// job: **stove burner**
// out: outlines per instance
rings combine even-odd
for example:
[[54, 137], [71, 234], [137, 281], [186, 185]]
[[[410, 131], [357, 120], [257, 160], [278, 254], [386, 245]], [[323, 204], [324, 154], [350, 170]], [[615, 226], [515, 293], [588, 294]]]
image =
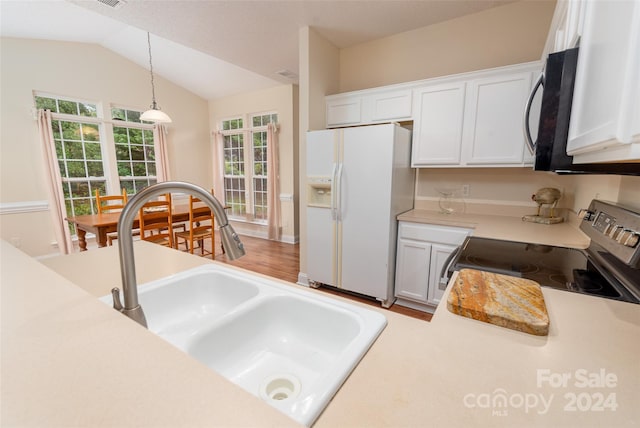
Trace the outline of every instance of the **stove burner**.
[[517, 266], [517, 270], [523, 274], [524, 275], [529, 275], [534, 274], [540, 271], [540, 267], [535, 265], [529, 264], [524, 264], [526, 265], [521, 265]]
[[584, 293], [601, 296], [614, 297], [621, 297], [620, 293], [607, 283], [605, 279], [598, 274], [592, 271], [583, 270], [579, 269], [575, 269], [573, 272], [578, 290]]

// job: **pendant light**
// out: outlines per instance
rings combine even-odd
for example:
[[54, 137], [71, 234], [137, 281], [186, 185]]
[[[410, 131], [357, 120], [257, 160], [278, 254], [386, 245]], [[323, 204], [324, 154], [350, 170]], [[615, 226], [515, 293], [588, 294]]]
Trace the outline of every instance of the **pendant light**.
[[161, 111], [156, 102], [155, 93], [154, 78], [152, 60], [151, 50], [150, 35], [148, 31], [147, 33], [148, 49], [149, 55], [150, 73], [151, 77], [152, 99], [152, 104], [149, 110], [145, 111], [140, 117], [141, 120], [148, 121], [156, 123], [171, 123], [172, 121], [170, 117], [165, 113]]

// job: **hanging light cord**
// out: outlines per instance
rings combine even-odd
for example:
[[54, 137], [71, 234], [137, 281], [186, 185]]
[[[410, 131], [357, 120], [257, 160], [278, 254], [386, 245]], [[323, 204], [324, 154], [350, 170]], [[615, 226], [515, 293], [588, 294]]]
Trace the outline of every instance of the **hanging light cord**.
[[155, 110], [159, 110], [158, 109], [155, 96], [155, 91], [154, 78], [152, 60], [151, 46], [150, 39], [150, 34], [151, 33], [147, 32], [148, 44], [149, 59], [150, 69], [151, 80], [152, 98], [152, 103], [151, 108]]

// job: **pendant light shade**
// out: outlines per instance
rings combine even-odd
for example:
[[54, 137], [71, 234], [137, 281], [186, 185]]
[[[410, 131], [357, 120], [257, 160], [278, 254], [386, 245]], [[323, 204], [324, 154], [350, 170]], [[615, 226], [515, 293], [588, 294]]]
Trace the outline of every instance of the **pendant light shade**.
[[158, 109], [152, 107], [152, 108], [144, 112], [140, 117], [141, 120], [157, 123], [171, 123], [172, 121], [170, 117], [165, 113]]
[[141, 120], [148, 121], [156, 123], [168, 123], [172, 122], [171, 118], [165, 113], [161, 111], [157, 104], [155, 96], [155, 90], [153, 69], [152, 60], [150, 37], [149, 31], [147, 32], [148, 50], [149, 54], [150, 74], [151, 78], [152, 98], [152, 103], [149, 110], [145, 111], [140, 117]]

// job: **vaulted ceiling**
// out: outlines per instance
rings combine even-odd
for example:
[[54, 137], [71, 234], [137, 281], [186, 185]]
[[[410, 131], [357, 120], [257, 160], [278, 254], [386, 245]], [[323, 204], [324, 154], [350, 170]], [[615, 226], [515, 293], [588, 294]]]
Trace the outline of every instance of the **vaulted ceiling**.
[[[509, 3], [514, 0], [234, 0], [124, 0], [115, 8], [96, 0], [62, 0], [34, 1], [0, 0], [0, 32], [2, 36], [82, 42], [99, 44], [146, 68], [150, 65], [145, 32], [151, 33], [154, 72], [206, 99], [212, 99], [297, 81], [298, 67], [298, 35], [300, 27], [309, 26], [340, 49]], [[294, 75], [290, 78], [280, 74], [284, 71]]]

